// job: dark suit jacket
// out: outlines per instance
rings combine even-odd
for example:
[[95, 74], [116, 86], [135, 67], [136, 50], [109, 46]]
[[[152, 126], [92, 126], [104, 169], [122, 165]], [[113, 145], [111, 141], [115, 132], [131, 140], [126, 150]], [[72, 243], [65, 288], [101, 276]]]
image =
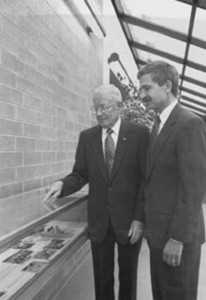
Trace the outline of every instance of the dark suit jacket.
[[89, 183], [88, 214], [88, 228], [90, 238], [95, 241], [102, 241], [105, 237], [110, 219], [119, 242], [124, 243], [128, 241], [128, 232], [132, 220], [136, 219], [141, 221], [143, 216], [143, 207], [138, 200], [138, 196], [139, 188], [143, 178], [144, 169], [144, 163], [146, 159], [146, 149], [148, 142], [149, 134], [146, 128], [127, 123], [122, 121], [120, 129], [111, 178], [108, 177], [103, 155], [101, 126], [97, 126], [81, 132], [77, 149], [75, 162], [72, 173], [65, 177], [62, 182], [64, 182], [62, 195], [68, 195], [80, 189], [84, 184]]
[[195, 238], [202, 242], [204, 241], [204, 226], [202, 208], [202, 203], [206, 190], [206, 130], [204, 122], [197, 116], [177, 104], [168, 119], [157, 139], [153, 149], [152, 153], [148, 154], [148, 161], [146, 179], [144, 190], [145, 206], [145, 218], [146, 226], [145, 235], [153, 246], [162, 247], [169, 238], [172, 238], [187, 243], [193, 242]]

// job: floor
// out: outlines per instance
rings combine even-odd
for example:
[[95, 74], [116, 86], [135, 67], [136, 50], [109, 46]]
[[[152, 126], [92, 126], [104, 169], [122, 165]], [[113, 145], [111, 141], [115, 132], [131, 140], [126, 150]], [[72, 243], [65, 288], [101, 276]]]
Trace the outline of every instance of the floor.
[[[69, 291], [70, 291], [69, 295], [68, 300], [94, 300], [94, 290], [92, 274], [92, 267], [91, 256], [89, 255], [85, 260], [76, 273], [72, 280], [70, 284]], [[151, 290], [149, 268], [149, 254], [147, 245], [144, 240], [140, 254], [139, 260], [138, 277], [138, 295], [137, 300], [152, 300], [152, 295]], [[202, 248], [202, 252], [199, 282], [198, 296], [198, 300], [206, 300], [206, 243]], [[205, 215], [206, 220], [206, 206], [204, 207]], [[116, 291], [119, 285], [116, 282]], [[115, 273], [117, 274], [117, 269]]]

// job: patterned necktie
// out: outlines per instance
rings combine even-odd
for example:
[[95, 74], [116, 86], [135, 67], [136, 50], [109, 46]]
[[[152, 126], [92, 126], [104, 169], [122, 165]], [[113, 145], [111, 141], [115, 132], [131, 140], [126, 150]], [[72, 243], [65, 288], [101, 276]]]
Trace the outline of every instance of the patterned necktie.
[[111, 128], [108, 128], [107, 131], [107, 135], [105, 141], [105, 163], [106, 163], [109, 175], [111, 175], [112, 168], [114, 160], [115, 152], [115, 144], [113, 139], [111, 135], [112, 135], [113, 131]]
[[160, 115], [156, 115], [154, 123], [151, 134], [150, 141], [150, 148], [152, 148], [155, 143], [156, 139], [158, 135], [160, 126], [161, 120], [159, 116]]

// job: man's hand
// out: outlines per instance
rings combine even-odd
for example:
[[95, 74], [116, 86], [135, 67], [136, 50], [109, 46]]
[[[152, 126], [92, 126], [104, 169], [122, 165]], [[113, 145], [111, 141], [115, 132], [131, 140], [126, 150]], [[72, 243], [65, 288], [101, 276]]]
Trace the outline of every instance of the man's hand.
[[55, 209], [56, 208], [55, 203], [55, 201], [57, 198], [61, 193], [63, 185], [63, 183], [62, 181], [58, 181], [54, 183], [49, 190], [46, 195], [43, 201], [47, 207], [51, 209]]
[[137, 242], [141, 236], [143, 232], [143, 223], [139, 222], [141, 221], [133, 220], [130, 226], [130, 229], [128, 235], [130, 239], [130, 243], [133, 244]]
[[167, 263], [169, 265], [175, 267], [180, 265], [181, 261], [182, 254], [183, 248], [183, 243], [175, 240], [173, 239], [169, 239], [166, 244], [163, 250], [163, 261]]

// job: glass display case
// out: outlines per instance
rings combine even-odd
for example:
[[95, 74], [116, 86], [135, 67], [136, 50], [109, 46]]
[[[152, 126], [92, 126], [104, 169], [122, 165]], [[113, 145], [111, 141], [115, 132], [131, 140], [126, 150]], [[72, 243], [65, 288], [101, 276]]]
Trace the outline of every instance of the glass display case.
[[59, 299], [56, 295], [72, 276], [73, 272], [89, 250], [89, 245], [87, 240], [86, 205], [87, 197], [84, 195], [62, 198], [59, 202], [61, 206], [54, 211], [50, 212], [45, 216], [31, 223], [4, 237], [0, 241], [0, 300], [15, 299], [27, 300], [32, 299]]

